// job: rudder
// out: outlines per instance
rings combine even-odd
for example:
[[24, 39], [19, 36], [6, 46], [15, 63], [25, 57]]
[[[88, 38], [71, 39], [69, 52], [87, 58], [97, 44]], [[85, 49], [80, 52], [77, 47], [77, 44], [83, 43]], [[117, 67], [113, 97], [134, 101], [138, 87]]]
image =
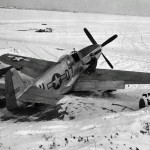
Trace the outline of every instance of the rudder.
[[13, 68], [9, 70], [5, 75], [5, 84], [6, 100], [6, 106], [8, 110], [12, 110], [17, 108], [17, 99], [21, 96], [25, 89], [25, 85], [22, 80], [15, 68]]

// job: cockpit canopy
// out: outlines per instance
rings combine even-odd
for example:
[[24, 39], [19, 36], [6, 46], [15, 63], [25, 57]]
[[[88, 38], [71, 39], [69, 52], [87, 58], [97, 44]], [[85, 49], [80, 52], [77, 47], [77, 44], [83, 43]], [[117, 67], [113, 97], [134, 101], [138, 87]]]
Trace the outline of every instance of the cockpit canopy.
[[70, 55], [62, 55], [64, 56], [60, 57], [59, 62], [65, 61], [69, 68], [71, 68], [74, 64], [80, 60], [80, 58], [77, 52], [75, 51], [73, 51], [73, 53], [72, 51]]
[[75, 64], [75, 62], [71, 55], [65, 55], [61, 57], [60, 56], [59, 62], [65, 61], [69, 69], [70, 68]]
[[60, 62], [61, 61], [65, 60], [70, 56], [68, 55], [62, 55], [59, 59], [58, 61]]

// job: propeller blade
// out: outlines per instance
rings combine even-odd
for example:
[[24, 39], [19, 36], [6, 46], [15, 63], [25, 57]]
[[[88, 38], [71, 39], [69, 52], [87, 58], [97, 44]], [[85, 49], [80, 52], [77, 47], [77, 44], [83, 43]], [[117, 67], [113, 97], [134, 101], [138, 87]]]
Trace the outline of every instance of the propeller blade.
[[105, 60], [108, 64], [110, 67], [111, 68], [113, 69], [113, 66], [110, 62], [105, 56], [103, 53], [101, 53]]
[[116, 34], [114, 35], [108, 39], [103, 43], [100, 45], [103, 47], [109, 43], [111, 42], [119, 36]]
[[96, 44], [97, 44], [97, 43], [93, 37], [90, 33], [85, 27], [84, 30], [84, 31], [88, 38], [89, 38], [93, 45]]

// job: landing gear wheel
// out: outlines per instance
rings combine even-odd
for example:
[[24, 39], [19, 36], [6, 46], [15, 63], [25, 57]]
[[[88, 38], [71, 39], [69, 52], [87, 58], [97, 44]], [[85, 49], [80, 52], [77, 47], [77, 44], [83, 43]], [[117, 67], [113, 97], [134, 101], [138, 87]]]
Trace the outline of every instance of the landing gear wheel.
[[140, 99], [139, 104], [139, 108], [141, 109], [145, 107], [145, 103], [144, 99]]
[[142, 97], [139, 102], [139, 108], [141, 109], [147, 106], [148, 106], [147, 101], [145, 101]]

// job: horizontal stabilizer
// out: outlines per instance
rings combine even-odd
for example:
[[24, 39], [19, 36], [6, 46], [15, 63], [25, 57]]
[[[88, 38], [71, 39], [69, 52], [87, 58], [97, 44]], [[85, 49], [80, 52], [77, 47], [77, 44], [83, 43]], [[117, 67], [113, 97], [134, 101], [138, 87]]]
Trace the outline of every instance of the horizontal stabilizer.
[[26, 102], [36, 103], [40, 103], [49, 104], [53, 106], [56, 106], [59, 99], [60, 100], [63, 96], [61, 95], [59, 96], [58, 94], [50, 93], [49, 91], [39, 88], [35, 86], [30, 86], [32, 87], [28, 88], [29, 89], [25, 91], [19, 99], [19, 101]]

